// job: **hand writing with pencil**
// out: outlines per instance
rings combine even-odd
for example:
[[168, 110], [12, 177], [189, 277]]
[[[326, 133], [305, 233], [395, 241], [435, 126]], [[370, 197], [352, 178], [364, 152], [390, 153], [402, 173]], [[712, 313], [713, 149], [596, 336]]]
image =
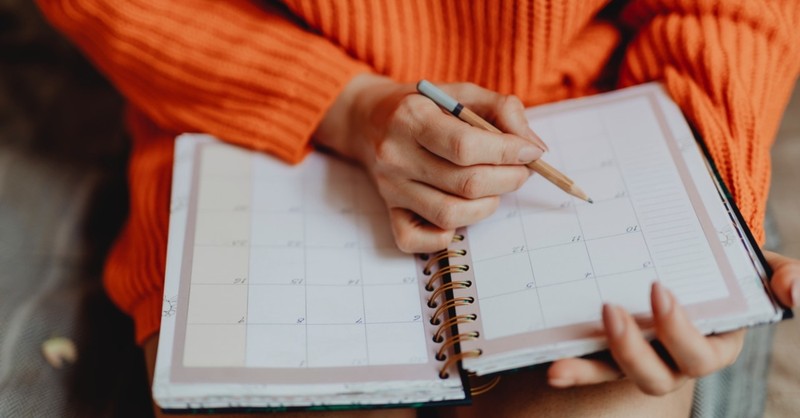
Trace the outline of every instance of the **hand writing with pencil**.
[[[373, 178], [389, 209], [392, 226], [398, 246], [406, 252], [427, 252], [445, 248], [457, 227], [472, 224], [491, 214], [497, 207], [500, 195], [518, 189], [530, 175], [527, 165], [541, 156], [547, 145], [528, 127], [521, 102], [513, 96], [505, 96], [464, 82], [439, 86], [443, 91], [506, 133], [489, 132], [469, 125], [447, 113], [432, 100], [417, 94], [413, 84], [399, 84], [379, 76], [363, 75], [353, 80], [339, 97], [316, 132], [316, 142], [361, 163]], [[744, 330], [709, 336], [702, 335], [691, 322], [673, 295], [663, 286], [654, 284], [651, 297], [657, 345], [653, 345], [645, 339], [639, 326], [628, 312], [617, 306], [606, 305], [603, 310], [603, 323], [610, 347], [610, 358], [573, 358], [555, 361], [548, 371], [548, 384], [560, 388], [577, 387], [618, 380], [623, 377], [646, 394], [662, 395], [679, 390], [691, 379], [707, 375], [732, 364], [738, 356], [744, 341]], [[775, 272], [771, 286], [777, 298], [787, 306], [796, 306], [800, 300], [800, 261], [766, 252], [768, 262]]]
[[456, 228], [474, 223], [490, 215], [498, 207], [500, 195], [518, 189], [529, 177], [530, 171], [525, 165], [539, 158], [547, 147], [528, 126], [522, 103], [516, 97], [499, 94], [468, 83], [447, 84], [439, 87], [506, 133], [492, 133], [469, 125], [446, 113], [431, 100], [416, 93], [414, 84], [399, 84], [383, 77], [364, 74], [353, 79], [331, 108], [315, 133], [316, 142], [362, 164], [373, 179], [389, 210], [392, 229], [398, 247], [405, 252], [426, 252], [440, 250], [450, 242]]

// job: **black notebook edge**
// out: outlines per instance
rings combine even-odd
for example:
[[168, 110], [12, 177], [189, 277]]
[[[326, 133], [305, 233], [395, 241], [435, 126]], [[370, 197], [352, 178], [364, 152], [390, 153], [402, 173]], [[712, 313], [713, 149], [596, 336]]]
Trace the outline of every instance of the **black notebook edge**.
[[753, 235], [748, 225], [735, 202], [732, 194], [723, 180], [719, 171], [702, 136], [693, 124], [687, 121], [695, 138], [695, 141], [702, 151], [705, 161], [708, 165], [713, 176], [717, 187], [726, 206], [730, 209], [729, 213], [733, 213], [738, 225], [738, 230], [744, 233], [744, 237], [755, 255], [760, 263], [759, 267], [763, 269], [766, 277], [762, 278], [764, 289], [775, 306], [782, 310], [782, 320], [790, 319], [794, 317], [793, 311], [789, 308], [785, 306], [776, 298], [769, 285], [772, 279], [773, 271], [766, 259], [760, 246]]

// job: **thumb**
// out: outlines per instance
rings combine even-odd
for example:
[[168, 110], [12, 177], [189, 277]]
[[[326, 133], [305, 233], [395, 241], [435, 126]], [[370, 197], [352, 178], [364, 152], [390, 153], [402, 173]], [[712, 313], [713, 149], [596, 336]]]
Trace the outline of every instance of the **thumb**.
[[766, 259], [773, 271], [770, 286], [776, 296], [781, 303], [788, 307], [792, 307], [800, 305], [800, 260], [793, 259], [770, 251], [763, 251], [764, 255]]

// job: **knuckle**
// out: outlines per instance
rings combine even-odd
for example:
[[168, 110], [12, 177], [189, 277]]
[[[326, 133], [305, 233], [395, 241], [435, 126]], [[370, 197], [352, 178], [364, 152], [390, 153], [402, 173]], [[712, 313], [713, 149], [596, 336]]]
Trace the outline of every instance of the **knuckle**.
[[639, 387], [645, 393], [652, 396], [663, 396], [673, 391], [673, 385], [669, 382], [662, 380], [657, 379], [646, 382]]
[[501, 159], [500, 163], [514, 163], [518, 162], [518, 158], [519, 148], [517, 144], [513, 141], [503, 141], [501, 151]]
[[454, 83], [450, 85], [451, 90], [453, 94], [457, 97], [466, 97], [471, 96], [477, 93], [480, 89], [480, 87], [473, 83], [465, 82], [459, 83]]
[[396, 127], [412, 127], [429, 117], [429, 106], [424, 105], [425, 102], [421, 102], [418, 97], [411, 95], [401, 98], [390, 118], [390, 123]]
[[450, 243], [452, 240], [453, 233], [448, 233], [444, 234], [440, 234], [437, 238], [435, 244], [437, 249], [440, 249], [447, 248]]
[[449, 199], [444, 199], [436, 210], [432, 222], [441, 228], [447, 230], [459, 228], [458, 216], [458, 208], [456, 204]]
[[480, 197], [484, 190], [482, 178], [477, 170], [468, 170], [466, 174], [461, 177], [457, 190], [457, 193], [462, 196], [467, 198], [474, 199]]
[[464, 87], [463, 87], [465, 95], [466, 94], [472, 96], [479, 94], [483, 91], [483, 88], [482, 88], [476, 84], [472, 83], [464, 83]]
[[522, 101], [516, 96], [512, 94], [507, 95], [503, 95], [501, 99], [501, 108], [508, 111], [518, 111], [523, 110], [524, 107]]
[[397, 106], [396, 113], [405, 114], [413, 114], [417, 106], [415, 106], [415, 95], [406, 95], [399, 100]]
[[388, 114], [388, 126], [393, 127], [400, 126], [409, 121], [413, 111], [413, 109], [408, 103], [408, 99], [402, 99], [397, 103], [395, 108]]
[[474, 160], [473, 154], [468, 140], [460, 133], [451, 135], [449, 142], [451, 150], [451, 153], [453, 160], [452, 162], [458, 165], [465, 166], [471, 165]]
[[384, 140], [375, 146], [375, 158], [376, 168], [380, 170], [395, 171], [401, 168], [403, 163], [402, 153], [398, 150], [396, 145], [391, 141]]
[[410, 232], [403, 228], [398, 228], [400, 229], [394, 231], [395, 238], [395, 242], [399, 250], [405, 253], [413, 253], [415, 250], [415, 240]]

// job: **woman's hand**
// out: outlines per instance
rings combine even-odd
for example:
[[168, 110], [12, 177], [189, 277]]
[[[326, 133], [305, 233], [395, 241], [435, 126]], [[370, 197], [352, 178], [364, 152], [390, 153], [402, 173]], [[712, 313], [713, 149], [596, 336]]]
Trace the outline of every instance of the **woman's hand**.
[[316, 142], [361, 163], [372, 177], [389, 210], [392, 229], [398, 247], [405, 252], [429, 252], [445, 248], [452, 238], [456, 228], [474, 223], [490, 215], [498, 207], [499, 195], [516, 190], [526, 181], [531, 173], [524, 165], [539, 158], [546, 146], [529, 128], [522, 103], [514, 96], [501, 95], [468, 83], [440, 85], [442, 89], [508, 134], [494, 134], [471, 126], [446, 113], [430, 100], [416, 93], [414, 85], [396, 83], [386, 78], [364, 73], [352, 80], [338, 98], [315, 133]]
[[[689, 379], [704, 376], [733, 364], [738, 356], [743, 344], [744, 330], [703, 337], [688, 319], [684, 310], [668, 290], [657, 282], [652, 286], [651, 301], [657, 339], [669, 356], [670, 360], [665, 360], [642, 335], [640, 329], [629, 313], [617, 306], [605, 305], [603, 309], [603, 321], [613, 361], [572, 358], [554, 362], [548, 371], [548, 381], [552, 386], [559, 387], [594, 384], [629, 377], [645, 394], [662, 395], [676, 390]], [[800, 261], [769, 252], [764, 253], [773, 271], [771, 287], [780, 302], [789, 307], [797, 306], [800, 301]]]

